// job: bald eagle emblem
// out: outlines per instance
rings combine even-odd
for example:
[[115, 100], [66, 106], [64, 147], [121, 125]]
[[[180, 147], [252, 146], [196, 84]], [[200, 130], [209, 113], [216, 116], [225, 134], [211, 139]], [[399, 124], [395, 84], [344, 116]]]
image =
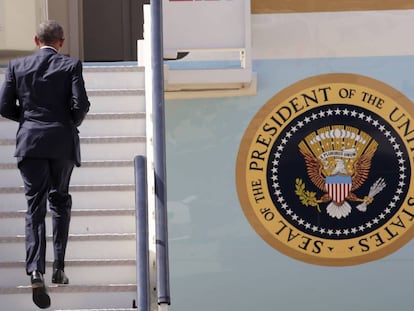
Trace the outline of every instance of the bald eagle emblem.
[[366, 133], [354, 127], [342, 125], [331, 125], [317, 130], [309, 134], [299, 144], [299, 150], [304, 159], [308, 176], [314, 186], [325, 193], [320, 198], [316, 198], [316, 192], [308, 191], [302, 179], [296, 178], [295, 192], [303, 205], [315, 207], [318, 212], [322, 212], [320, 204], [327, 204], [326, 213], [333, 218], [339, 219], [347, 217], [352, 211], [351, 201], [358, 203], [355, 207], [361, 212], [365, 212], [369, 204], [373, 202], [375, 196], [386, 187], [385, 179], [380, 178], [371, 186], [368, 194], [362, 198], [358, 197], [354, 192], [366, 182], [370, 171], [372, 159], [379, 144], [373, 138]]

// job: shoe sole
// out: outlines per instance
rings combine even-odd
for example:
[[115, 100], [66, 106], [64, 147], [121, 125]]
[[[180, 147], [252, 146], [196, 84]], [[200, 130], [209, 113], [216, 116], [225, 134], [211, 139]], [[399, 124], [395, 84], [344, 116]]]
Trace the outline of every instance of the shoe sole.
[[32, 297], [33, 301], [39, 308], [44, 309], [49, 308], [51, 304], [50, 298], [47, 292], [47, 290], [43, 283], [33, 283], [32, 286]]

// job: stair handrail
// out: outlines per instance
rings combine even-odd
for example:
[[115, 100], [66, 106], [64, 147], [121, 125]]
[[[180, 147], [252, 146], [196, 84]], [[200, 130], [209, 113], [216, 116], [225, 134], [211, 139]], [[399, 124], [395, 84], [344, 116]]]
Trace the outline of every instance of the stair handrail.
[[167, 205], [166, 168], [165, 118], [164, 83], [163, 52], [163, 29], [162, 0], [153, 0], [150, 5], [151, 11], [151, 47], [150, 63], [152, 70], [152, 96], [153, 130], [154, 163], [155, 193], [156, 231], [156, 251], [157, 273], [157, 301], [159, 305], [170, 305], [171, 301], [170, 295], [169, 272], [168, 235]]
[[145, 68], [145, 90], [146, 112], [146, 147], [148, 204], [149, 248], [150, 273], [149, 278], [150, 286], [153, 290], [150, 294], [150, 304], [151, 310], [166, 310], [171, 302], [170, 295], [169, 272], [168, 237], [168, 230], [166, 200], [167, 196], [166, 181], [166, 158], [165, 135], [164, 80], [162, 18], [162, 0], [154, 0], [148, 5], [144, 3], [144, 38], [141, 42], [144, 56], [140, 62]]
[[146, 157], [141, 155], [135, 157], [134, 161], [135, 183], [135, 194], [136, 216], [136, 232], [137, 260], [136, 264], [137, 268], [137, 309], [141, 311], [150, 311], [150, 292], [149, 259], [149, 240], [148, 219], [147, 180]]

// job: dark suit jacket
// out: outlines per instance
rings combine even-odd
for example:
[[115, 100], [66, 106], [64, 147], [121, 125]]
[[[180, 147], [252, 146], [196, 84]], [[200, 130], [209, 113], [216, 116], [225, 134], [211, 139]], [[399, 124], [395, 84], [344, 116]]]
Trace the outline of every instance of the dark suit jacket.
[[60, 159], [71, 159], [75, 161], [76, 165], [80, 166], [80, 152], [79, 139], [77, 127], [81, 124], [89, 109], [90, 104], [86, 92], [82, 72], [82, 65], [80, 61], [60, 54], [50, 48], [44, 48], [29, 56], [11, 61], [8, 66], [4, 83], [0, 89], [0, 114], [4, 117], [19, 122], [19, 128], [17, 132], [15, 157], [26, 157]]

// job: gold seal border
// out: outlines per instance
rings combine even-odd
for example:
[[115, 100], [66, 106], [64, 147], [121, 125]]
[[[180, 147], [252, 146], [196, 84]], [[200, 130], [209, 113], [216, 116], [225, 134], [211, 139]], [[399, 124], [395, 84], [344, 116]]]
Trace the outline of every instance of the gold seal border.
[[[410, 241], [414, 235], [414, 226], [412, 225], [401, 235], [393, 242], [362, 255], [351, 256], [344, 258], [334, 258], [320, 257], [299, 251], [284, 243], [276, 238], [266, 229], [261, 221], [256, 214], [253, 207], [250, 202], [249, 190], [246, 186], [247, 176], [246, 169], [248, 161], [248, 153], [258, 130], [258, 128], [276, 107], [281, 103], [307, 89], [314, 87], [319, 87], [337, 83], [352, 84], [360, 88], [369, 88], [392, 99], [396, 104], [407, 112], [412, 120], [414, 115], [414, 105], [407, 97], [397, 90], [382, 82], [369, 77], [355, 74], [344, 73], [326, 74], [315, 76], [301, 80], [287, 87], [279, 92], [265, 103], [252, 119], [243, 136], [240, 145], [236, 163], [236, 183], [237, 191], [243, 212], [251, 225], [258, 235], [272, 247], [289, 256], [304, 262], [320, 265], [329, 266], [346, 266], [364, 263], [382, 258], [396, 251]], [[405, 202], [402, 202], [398, 208], [398, 212], [400, 212]], [[372, 232], [380, 230], [385, 224], [380, 228], [372, 231]], [[397, 131], [394, 126], [390, 125]], [[387, 224], [392, 221], [390, 219]]]

